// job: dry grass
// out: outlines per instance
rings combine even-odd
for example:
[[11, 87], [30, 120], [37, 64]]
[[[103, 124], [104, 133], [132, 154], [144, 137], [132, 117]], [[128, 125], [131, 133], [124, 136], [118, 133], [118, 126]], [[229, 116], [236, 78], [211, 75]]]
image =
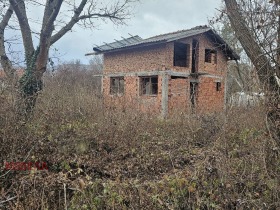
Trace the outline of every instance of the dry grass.
[[[230, 109], [227, 114], [222, 113], [202, 116], [178, 115], [164, 121], [159, 118], [132, 111], [103, 110], [102, 99], [94, 94], [94, 87], [90, 81], [90, 75], [85, 76], [67, 72], [51, 78], [45, 78], [45, 89], [41, 94], [32, 120], [25, 122], [17, 122], [12, 110], [13, 100], [6, 97], [3, 92], [1, 101], [0, 154], [2, 169], [0, 173], [0, 208], [7, 209], [65, 209], [66, 204], [69, 209], [276, 209], [280, 208], [279, 199], [279, 150], [266, 132], [265, 126], [264, 109], [260, 107], [249, 109]], [[49, 171], [4, 171], [4, 161], [24, 161], [43, 161], [48, 163]]]

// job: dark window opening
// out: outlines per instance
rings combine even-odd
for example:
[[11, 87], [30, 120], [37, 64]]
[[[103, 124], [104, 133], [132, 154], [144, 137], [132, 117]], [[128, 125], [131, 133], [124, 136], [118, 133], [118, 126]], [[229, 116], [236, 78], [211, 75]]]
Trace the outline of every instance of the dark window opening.
[[158, 77], [156, 76], [157, 77], [153, 76], [155, 77], [140, 77], [140, 87], [141, 95], [157, 95], [158, 93]]
[[192, 66], [191, 73], [196, 73], [197, 71], [198, 61], [199, 43], [198, 41], [194, 39], [192, 43]]
[[194, 108], [196, 104], [197, 97], [198, 87], [198, 83], [196, 82], [191, 82], [190, 85], [190, 98], [192, 107]]
[[124, 92], [124, 77], [114, 77], [110, 78], [110, 94], [114, 95], [119, 94], [123, 94]]
[[188, 44], [181, 43], [175, 42], [174, 45], [174, 66], [184, 67], [188, 67], [189, 65], [189, 57], [190, 45]]
[[171, 76], [171, 79], [186, 79], [186, 77], [180, 76]]
[[216, 64], [217, 62], [217, 52], [216, 50], [206, 49], [205, 50], [205, 62], [209, 63], [213, 63]]
[[222, 89], [221, 82], [216, 82], [216, 91], [221, 91]]

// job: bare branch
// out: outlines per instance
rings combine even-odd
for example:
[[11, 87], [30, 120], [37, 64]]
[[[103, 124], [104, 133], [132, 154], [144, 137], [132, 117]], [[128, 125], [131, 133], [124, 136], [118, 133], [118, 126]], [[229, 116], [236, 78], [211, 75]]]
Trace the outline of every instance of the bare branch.
[[40, 36], [40, 47], [38, 56], [36, 62], [36, 66], [37, 70], [36, 75], [40, 78], [44, 72], [46, 68], [46, 63], [47, 65], [49, 51], [50, 45], [50, 38], [54, 29], [54, 22], [56, 19], [61, 7], [63, 0], [52, 1], [48, 0], [45, 9], [43, 21], [42, 28]]
[[48, 0], [46, 4], [45, 9], [43, 21], [42, 28], [42, 33], [49, 33], [53, 31], [54, 25], [54, 21], [55, 21], [60, 10], [61, 6], [63, 2], [63, 0], [52, 1]]
[[23, 39], [23, 43], [25, 51], [25, 55], [27, 63], [29, 63], [29, 61], [35, 50], [34, 49], [33, 41], [32, 39], [32, 35], [30, 27], [27, 16], [25, 5], [25, 1], [23, 0], [18, 1], [14, 0], [9, 0], [16, 14], [21, 30], [22, 37]]
[[79, 17], [85, 6], [88, 0], [82, 0], [78, 8], [74, 11], [74, 15], [68, 23], [59, 31], [54, 35], [51, 38], [50, 45], [51, 43], [51, 45], [57, 41], [64, 35], [69, 31], [70, 31], [75, 24], [79, 21]]
[[18, 197], [16, 196], [12, 197], [7, 199], [8, 200], [0, 201], [0, 205], [3, 206], [1, 205], [12, 200]]
[[[114, 0], [115, 4], [110, 2], [109, 4], [104, 6], [104, 2], [101, 0], [79, 0], [79, 4], [76, 8], [75, 1], [65, 0], [46, 0], [44, 4], [36, 0], [4, 0], [10, 3], [16, 15], [17, 20], [15, 22], [19, 24], [20, 31], [25, 53], [27, 71], [20, 80], [18, 87], [22, 103], [19, 103], [19, 110], [27, 119], [30, 115], [36, 103], [37, 97], [43, 86], [42, 76], [45, 71], [49, 57], [50, 46], [62, 37], [80, 21], [86, 26], [93, 27], [97, 18], [103, 20], [108, 19], [112, 21], [116, 24], [124, 23], [124, 20], [128, 18], [129, 14], [129, 4], [138, 0]], [[37, 19], [32, 20], [27, 18], [28, 6], [32, 8], [39, 6], [44, 6], [44, 12], [40, 23], [41, 27], [40, 33], [36, 34], [40, 36], [38, 46], [35, 50], [32, 38], [34, 34], [30, 26], [34, 23], [39, 24]], [[55, 27], [61, 27], [62, 22], [62, 27], [55, 35], [54, 33]], [[63, 4], [68, 7], [68, 10], [61, 9]], [[100, 2], [101, 8], [97, 8], [98, 2]], [[16, 30], [18, 25], [12, 25]], [[3, 25], [8, 25], [4, 21]], [[0, 12], [4, 13], [1, 9], [0, 7]], [[2, 44], [2, 48], [4, 49], [4, 44]]]
[[[51, 45], [57, 41], [69, 31], [72, 29], [75, 24], [81, 21], [84, 21], [84, 26], [86, 26], [93, 27], [94, 23], [93, 20], [95, 20], [99, 18], [104, 19], [108, 19], [115, 23], [116, 24], [123, 24], [125, 19], [126, 20], [129, 16], [129, 4], [136, 1], [137, 0], [130, 0], [118, 1], [114, 4], [111, 6], [107, 6], [96, 11], [96, 3], [93, 1], [86, 0], [82, 0], [78, 8], [74, 10], [74, 14], [69, 22], [63, 27], [55, 34], [52, 36], [51, 41]], [[85, 5], [89, 4], [86, 11], [82, 14], [81, 14], [85, 9]], [[87, 23], [87, 25], [85, 21], [89, 21]]]
[[0, 30], [3, 31], [6, 27], [7, 26], [10, 19], [13, 13], [13, 9], [12, 6], [9, 6], [9, 7], [4, 16], [1, 22], [0, 23]]
[[8, 79], [12, 80], [14, 78], [14, 74], [15, 70], [13, 69], [12, 64], [10, 60], [6, 54], [5, 45], [4, 34], [5, 28], [6, 28], [11, 17], [13, 13], [13, 10], [11, 6], [9, 6], [9, 7], [0, 23], [0, 51], [1, 65], [5, 72], [8, 78]]

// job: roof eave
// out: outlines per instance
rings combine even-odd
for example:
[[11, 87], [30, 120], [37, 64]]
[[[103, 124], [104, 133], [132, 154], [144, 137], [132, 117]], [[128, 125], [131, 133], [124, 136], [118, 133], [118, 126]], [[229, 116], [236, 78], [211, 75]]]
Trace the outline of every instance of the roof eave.
[[225, 40], [212, 29], [207, 32], [209, 32], [217, 38], [217, 39], [220, 43], [220, 45], [224, 45], [226, 47], [222, 47], [220, 46], [226, 55], [226, 56], [230, 58], [230, 60], [240, 60], [240, 56], [227, 44]]
[[166, 40], [163, 40], [159, 41], [146, 43], [142, 43], [134, 45], [127, 46], [120, 48], [105, 50], [101, 51], [99, 50], [95, 50], [97, 51], [90, 53], [85, 54], [87, 55], [93, 55], [104, 54], [108, 53], [117, 52], [125, 50], [129, 50], [141, 47], [146, 47], [154, 45], [158, 45], [161, 44], [166, 43]]
[[176, 40], [178, 40], [187, 38], [195, 36], [206, 33], [207, 32], [213, 29], [209, 28], [207, 28], [202, 31], [201, 29], [199, 32], [194, 33], [190, 35], [185, 36], [187, 35], [185, 35], [179, 36], [168, 40], [168, 42], [178, 41]]
[[171, 42], [189, 37], [196, 36], [200, 34], [204, 34], [211, 33], [219, 43], [216, 44], [223, 45], [224, 47], [219, 46], [224, 52], [227, 57], [231, 60], [239, 60], [240, 58], [240, 56], [223, 40], [214, 30], [210, 28], [206, 28], [204, 31], [200, 31], [189, 36], [185, 36], [183, 35], [175, 38], [169, 39], [165, 39], [157, 41], [153, 41], [149, 42], [136, 44], [122, 47], [113, 49], [102, 50], [96, 47], [92, 49], [95, 51], [91, 53], [87, 53], [86, 56], [91, 55], [96, 55], [109, 53], [114, 52], [118, 52], [120, 51], [133, 49], [141, 47], [146, 47], [154, 45], [162, 44], [164, 43]]

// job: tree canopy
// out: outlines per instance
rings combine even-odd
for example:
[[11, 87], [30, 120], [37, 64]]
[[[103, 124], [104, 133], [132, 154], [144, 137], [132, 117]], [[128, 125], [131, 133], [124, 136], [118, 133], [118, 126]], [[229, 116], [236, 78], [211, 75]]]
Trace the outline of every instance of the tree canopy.
[[[5, 32], [8, 30], [20, 31], [21, 35], [20, 39], [23, 46], [24, 52], [26, 70], [24, 76], [20, 79], [19, 88], [21, 93], [21, 97], [26, 100], [28, 109], [34, 106], [36, 99], [36, 95], [42, 88], [42, 77], [48, 63], [50, 47], [59, 40], [76, 25], [86, 28], [95, 28], [97, 20], [109, 20], [116, 24], [124, 24], [131, 14], [132, 4], [135, 0], [116, 0], [112, 1], [90, 0], [46, 0], [45, 2], [33, 0], [5, 0], [0, 2], [0, 10], [2, 14], [0, 18], [0, 53], [1, 65], [10, 81], [13, 81], [15, 72], [13, 65], [13, 60], [7, 51], [8, 39]], [[39, 19], [34, 20], [30, 18], [32, 7], [37, 10], [41, 10]], [[35, 23], [40, 28], [39, 30], [32, 27]]]

